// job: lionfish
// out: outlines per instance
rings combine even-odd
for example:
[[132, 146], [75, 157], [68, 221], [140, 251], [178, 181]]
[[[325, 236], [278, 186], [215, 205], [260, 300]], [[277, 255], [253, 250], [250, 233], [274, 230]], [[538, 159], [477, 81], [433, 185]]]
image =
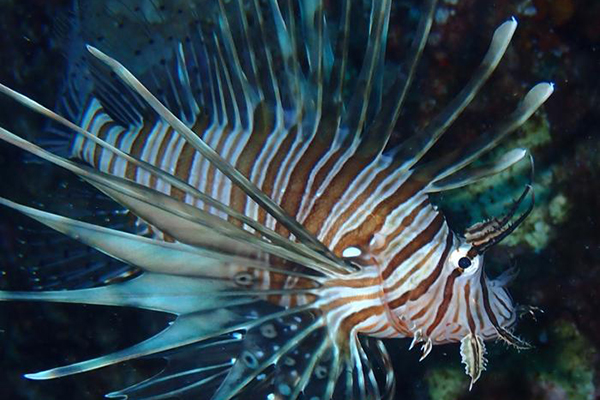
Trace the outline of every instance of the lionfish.
[[[518, 314], [506, 288], [512, 272], [491, 280], [484, 271], [484, 252], [510, 234], [529, 213], [534, 202], [518, 217], [518, 207], [533, 194], [529, 184], [505, 216], [476, 223], [461, 236], [452, 231], [441, 211], [430, 202], [430, 194], [463, 187], [529, 159], [526, 149], [516, 148], [488, 164], [474, 163], [527, 120], [554, 90], [551, 83], [538, 83], [524, 97], [513, 112], [474, 141], [424, 163], [423, 158], [469, 104], [500, 61], [518, 24], [513, 17], [496, 28], [485, 56], [462, 91], [422, 129], [396, 145], [390, 142], [432, 25], [437, 1], [424, 0], [418, 27], [402, 70], [391, 76], [385, 54], [392, 0], [327, 2], [315, 0], [211, 0], [200, 4], [197, 22], [186, 28], [185, 38], [172, 45], [172, 54], [140, 80], [111, 56], [88, 44], [86, 63], [93, 89], [83, 104], [66, 98], [67, 108], [80, 110], [76, 123], [3, 85], [0, 91], [74, 133], [68, 158], [0, 128], [0, 139], [71, 172], [126, 208], [146, 230], [134, 233], [69, 218], [1, 199], [0, 203], [142, 272], [125, 279], [107, 279], [104, 285], [66, 290], [0, 292], [0, 300], [24, 300], [134, 307], [174, 314], [175, 320], [157, 334], [126, 349], [85, 361], [26, 375], [28, 379], [43, 380], [67, 376], [142, 357], [164, 358], [168, 361], [161, 373], [130, 387], [106, 395], [110, 398], [159, 399], [174, 397], [201, 399], [388, 399], [394, 396], [394, 372], [382, 339], [411, 338], [426, 357], [434, 345], [460, 341], [460, 355], [473, 385], [486, 367], [485, 340], [499, 339], [521, 348], [528, 344], [512, 333]], [[362, 34], [366, 47], [357, 72], [351, 70], [351, 41]], [[363, 25], [354, 23], [358, 8], [369, 11]]]

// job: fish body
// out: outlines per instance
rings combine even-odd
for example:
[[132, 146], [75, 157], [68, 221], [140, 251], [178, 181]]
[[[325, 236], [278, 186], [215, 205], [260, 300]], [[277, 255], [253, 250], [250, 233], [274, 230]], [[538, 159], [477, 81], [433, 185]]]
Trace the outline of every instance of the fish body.
[[[331, 295], [321, 294], [321, 302], [326, 305], [334, 298], [344, 298], [347, 291], [355, 301], [365, 296], [364, 306], [356, 305], [343, 314], [347, 318], [363, 308], [371, 308], [362, 324], [370, 328], [363, 331], [358, 325], [356, 332], [389, 338], [414, 337], [417, 333], [437, 344], [460, 340], [469, 333], [469, 322], [459, 320], [459, 303], [475, 298], [470, 324], [479, 323], [481, 337], [494, 339], [496, 332], [485, 315], [481, 293], [471, 294], [469, 287], [480, 288], [480, 272], [463, 284], [452, 304], [444, 285], [453, 286], [458, 276], [452, 275], [459, 258], [461, 242], [448, 227], [442, 214], [430, 204], [423, 182], [416, 181], [412, 172], [399, 169], [388, 156], [361, 157], [356, 146], [332, 152], [322, 143], [318, 131], [311, 141], [298, 136], [292, 141], [289, 133], [271, 133], [260, 138], [256, 132], [225, 132], [206, 128], [207, 121], [197, 121], [193, 130], [251, 180], [338, 257], [352, 249], [361, 255], [352, 258], [363, 268], [359, 277], [355, 274], [348, 280], [322, 281], [323, 285], [331, 287]], [[247, 201], [216, 168], [212, 166], [168, 125], [160, 121], [132, 130], [125, 130], [104, 113], [99, 102], [94, 101], [84, 118], [83, 128], [92, 133], [100, 132], [106, 142], [184, 179], [192, 186], [273, 230], [281, 231], [276, 219], [261, 211], [254, 202]], [[199, 208], [211, 211], [202, 201], [190, 195], [186, 196], [177, 189], [122, 160], [83, 137], [78, 137], [73, 147], [73, 156], [86, 161], [100, 171], [130, 179]], [[512, 302], [502, 288], [484, 280], [502, 326], [510, 326], [515, 320]], [[299, 281], [293, 277], [279, 282], [266, 274], [260, 274], [261, 287], [274, 289], [293, 288]], [[284, 298], [279, 303], [285, 306], [305, 303], [295, 298]], [[162, 240], [166, 237], [158, 229], [154, 234]], [[356, 288], [365, 288], [364, 293], [357, 295]], [[440, 317], [434, 314], [441, 306]]]
[[[529, 186], [506, 216], [475, 224], [462, 236], [452, 231], [441, 212], [429, 202], [429, 194], [467, 185], [503, 170], [526, 158], [525, 149], [515, 149], [491, 164], [475, 168], [472, 164], [518, 127], [552, 94], [552, 84], [537, 84], [510, 115], [475, 142], [427, 164], [421, 160], [473, 98], [502, 57], [517, 26], [513, 18], [496, 29], [487, 53], [463, 91], [424, 128], [396, 146], [389, 143], [431, 26], [436, 1], [424, 1], [421, 20], [404, 71], [388, 85], [384, 81], [386, 40], [392, 1], [369, 2], [364, 60], [353, 85], [347, 81], [352, 21], [357, 3], [347, 0], [328, 5], [319, 1], [205, 1], [195, 23], [184, 29], [183, 38], [170, 45], [172, 53], [144, 71], [139, 79], [116, 59], [89, 45], [82, 74], [92, 82], [89, 97], [62, 103], [76, 124], [2, 85], [0, 91], [53, 120], [71, 134], [70, 156], [85, 163], [73, 162], [0, 129], [0, 138], [74, 173], [131, 212], [144, 230], [139, 235], [66, 218], [1, 199], [0, 203], [21, 212], [124, 263], [142, 269], [141, 275], [99, 287], [46, 292], [0, 292], [0, 300], [35, 300], [140, 307], [175, 314], [175, 321], [157, 335], [122, 351], [27, 376], [33, 379], [48, 379], [83, 372], [135, 358], [149, 356], [166, 358], [170, 362], [160, 374], [146, 381], [106, 396], [114, 398], [150, 399], [178, 396], [186, 398], [384, 399], [395, 395], [390, 359], [380, 339], [410, 337], [426, 357], [434, 344], [460, 342], [460, 354], [473, 384], [485, 368], [485, 340], [500, 338], [520, 348], [527, 345], [511, 332], [516, 320], [515, 307], [506, 289], [510, 273], [491, 280], [484, 274], [484, 252], [513, 231], [528, 212], [512, 220], [530, 190]], [[67, 87], [74, 100], [76, 89]]]

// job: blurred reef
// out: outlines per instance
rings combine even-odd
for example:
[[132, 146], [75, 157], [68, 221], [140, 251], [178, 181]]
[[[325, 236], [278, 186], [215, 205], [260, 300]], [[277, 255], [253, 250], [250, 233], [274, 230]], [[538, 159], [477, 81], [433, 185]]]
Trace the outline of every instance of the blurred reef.
[[[531, 84], [549, 80], [556, 84], [555, 94], [522, 130], [503, 142], [495, 154], [517, 147], [528, 147], [535, 159], [536, 207], [525, 223], [498, 248], [486, 255], [488, 272], [493, 275], [514, 266], [520, 270], [511, 290], [516, 302], [541, 309], [533, 316], [526, 312], [516, 331], [536, 347], [521, 353], [500, 343], [488, 344], [489, 369], [469, 393], [456, 345], [437, 346], [426, 360], [419, 364], [417, 352], [408, 352], [408, 341], [387, 342], [397, 373], [398, 399], [433, 400], [589, 400], [600, 399], [600, 134], [600, 1], [590, 0], [440, 0], [434, 26], [405, 112], [393, 140], [402, 141], [404, 134], [422, 125], [459, 91], [484, 54], [494, 28], [512, 15], [519, 21], [519, 28], [501, 64], [477, 98], [438, 146], [439, 153], [471, 141], [510, 111]], [[146, 312], [83, 306], [25, 303], [0, 305], [0, 399], [70, 399], [76, 392], [81, 400], [102, 398], [103, 394], [157, 372], [161, 363], [139, 362], [48, 382], [26, 381], [21, 374], [126, 347], [163, 326], [168, 317]], [[68, 65], [65, 35], [71, 15], [71, 0], [0, 0], [0, 81], [49, 106], [55, 104]], [[189, 23], [196, 0], [86, 0], [88, 41], [102, 42], [141, 68], [178, 35], [172, 20]], [[525, 160], [511, 170], [473, 186], [456, 190], [434, 200], [447, 212], [451, 225], [459, 232], [478, 220], [500, 215], [522, 191], [530, 170]], [[37, 197], [50, 195], [73, 179], [59, 170], [23, 163], [23, 154], [0, 142], [0, 195], [31, 203]], [[396, 0], [390, 23], [388, 60], [400, 64], [404, 58], [418, 19], [418, 0]], [[31, 139], [44, 129], [45, 121], [0, 97], [0, 125]], [[17, 228], [29, 222], [0, 208], [0, 251], [10, 254], [20, 233]], [[0, 288], [26, 287], [28, 279], [12, 265], [16, 261], [3, 255], [0, 259]], [[149, 44], [137, 42], [135, 31], [142, 20], [161, 40]], [[130, 18], [134, 9], [142, 19]]]

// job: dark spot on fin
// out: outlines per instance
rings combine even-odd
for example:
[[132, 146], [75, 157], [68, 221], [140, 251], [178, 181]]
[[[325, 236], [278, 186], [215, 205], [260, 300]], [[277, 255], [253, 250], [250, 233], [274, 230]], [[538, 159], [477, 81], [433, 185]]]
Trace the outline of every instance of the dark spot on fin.
[[[85, 43], [93, 46], [121, 62], [127, 68], [178, 117], [191, 124], [198, 112], [193, 96], [198, 94], [197, 88], [189, 78], [190, 70], [195, 67], [193, 60], [184, 60], [178, 57], [180, 43], [185, 43], [190, 34], [190, 27], [196, 23], [201, 8], [209, 7], [195, 2], [181, 2], [180, 7], [171, 7], [170, 3], [129, 1], [109, 2], [111, 3], [86, 1], [78, 10], [82, 37]], [[145, 118], [155, 118], [153, 111], [134, 92], [108, 71], [106, 67], [84, 50], [93, 85], [93, 94], [99, 99], [107, 113], [117, 122], [124, 126], [140, 124]], [[115, 25], [117, 29], [106, 29]]]

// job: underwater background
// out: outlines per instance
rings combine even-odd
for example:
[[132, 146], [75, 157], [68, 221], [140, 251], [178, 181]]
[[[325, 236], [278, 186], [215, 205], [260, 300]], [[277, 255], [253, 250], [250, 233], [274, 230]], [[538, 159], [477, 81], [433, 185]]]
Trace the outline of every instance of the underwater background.
[[[592, 0], [440, 0], [435, 23], [417, 75], [417, 81], [394, 140], [402, 141], [402, 131], [421, 125], [458, 92], [480, 60], [495, 27], [513, 15], [520, 25], [503, 61], [469, 109], [439, 146], [440, 153], [462, 141], [468, 142], [505, 114], [531, 82], [552, 81], [557, 85], [553, 96], [518, 133], [510, 136], [497, 151], [518, 146], [529, 148], [535, 158], [536, 208], [521, 227], [485, 258], [490, 271], [500, 271], [514, 265], [521, 271], [510, 290], [516, 302], [540, 308], [534, 318], [524, 315], [516, 331], [536, 347], [522, 353], [497, 342], [488, 344], [489, 369], [471, 391], [458, 358], [458, 344], [435, 346], [430, 356], [420, 364], [418, 352], [408, 352], [408, 339], [386, 342], [396, 370], [398, 399], [477, 399], [568, 400], [600, 399], [600, 126], [600, 2]], [[106, 393], [129, 385], [160, 370], [161, 362], [141, 360], [53, 381], [27, 381], [22, 375], [124, 348], [160, 330], [171, 317], [153, 312], [93, 306], [29, 303], [0, 303], [0, 399], [100, 399]], [[70, 0], [0, 0], [0, 81], [48, 106], [55, 104], [65, 78], [69, 40]], [[7, 144], [0, 143], [0, 195], [27, 204], [52, 204], [59, 209], [70, 192], [69, 206], [99, 207], [94, 198], [73, 195], [85, 186], [67, 173], [31, 160]], [[522, 182], [507, 178], [524, 174], [512, 171], [435, 199], [446, 212], [452, 228], [459, 231], [485, 216], [498, 215], [522, 188]], [[28, 242], [28, 230], [40, 227], [21, 216], [0, 208], [0, 289], [27, 289], [31, 283], [30, 271], [18, 268], [22, 259], [38, 256], [20, 252], [22, 242]], [[87, 0], [90, 10], [111, 9], [116, 16], [120, 7], [155, 9], [157, 18], [149, 10], [146, 19], [167, 42], [177, 25], [191, 22], [189, 15], [171, 6], [186, 2], [174, 0]], [[389, 34], [388, 61], [402, 63], [418, 19], [420, 1], [394, 1]], [[46, 121], [5, 98], [0, 98], [0, 125], [33, 140], [46, 128]], [[133, 27], [109, 19], [101, 12], [83, 20], [97, 36], [114, 43], [127, 42], [124, 53], [136, 45], [137, 36]]]

